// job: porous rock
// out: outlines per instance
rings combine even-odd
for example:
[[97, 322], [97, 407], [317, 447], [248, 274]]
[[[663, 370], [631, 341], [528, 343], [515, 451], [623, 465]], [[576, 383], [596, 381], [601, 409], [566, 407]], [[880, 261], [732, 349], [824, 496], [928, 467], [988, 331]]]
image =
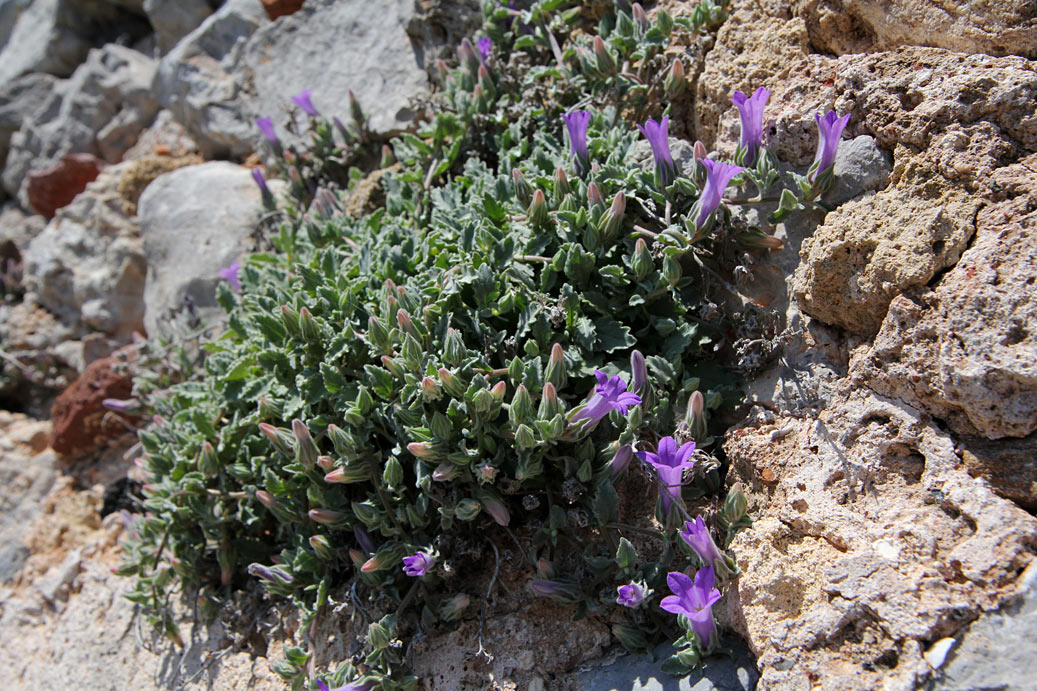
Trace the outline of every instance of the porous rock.
[[155, 96], [195, 138], [207, 158], [226, 155], [244, 156], [248, 154], [255, 126], [242, 111], [244, 97], [235, 81], [233, 74], [246, 39], [269, 20], [259, 0], [229, 0], [184, 38], [160, 61], [153, 83]]
[[52, 428], [50, 444], [55, 451], [67, 457], [78, 457], [97, 449], [109, 439], [124, 435], [131, 427], [134, 418], [107, 409], [101, 404], [104, 399], [129, 399], [132, 393], [132, 376], [126, 368], [127, 355], [116, 355], [98, 360], [90, 364], [79, 378], [55, 400], [51, 413]]
[[927, 0], [798, 0], [793, 3], [795, 14], [806, 22], [811, 42], [819, 51], [837, 54], [885, 51], [901, 46], [932, 46], [963, 53], [982, 53], [999, 56], [1013, 54], [1037, 59], [1037, 6], [1027, 0], [1001, 0], [994, 2], [975, 0], [950, 4]]
[[91, 154], [67, 154], [57, 163], [51, 167], [29, 173], [26, 191], [30, 206], [36, 211], [47, 218], [53, 218], [57, 210], [67, 205], [95, 179], [106, 165], [104, 161]]
[[[992, 182], [1007, 198], [979, 211], [976, 222], [976, 239], [950, 272], [945, 274], [933, 290], [895, 298], [871, 348], [859, 353], [850, 366], [854, 377], [863, 385], [923, 409], [943, 421], [957, 434], [991, 439], [1027, 436], [1037, 431], [1037, 297], [1034, 290], [1034, 269], [1037, 265], [1037, 154], [1017, 164], [996, 171]], [[948, 207], [945, 213], [954, 214], [954, 207]]]
[[928, 679], [932, 670], [922, 656], [929, 642], [956, 635], [967, 621], [999, 606], [1015, 592], [1019, 572], [1034, 560], [1037, 519], [993, 492], [983, 480], [971, 477], [951, 438], [916, 408], [846, 385], [830, 406], [817, 417], [781, 417], [760, 409], [745, 424], [728, 432], [724, 446], [731, 463], [730, 480], [742, 481], [749, 497], [754, 526], [737, 534], [730, 548], [741, 570], [734, 597], [727, 596], [723, 619], [747, 638], [762, 670], [761, 684], [769, 688], [872, 689], [913, 689]]
[[[256, 229], [263, 209], [261, 196], [248, 168], [225, 162], [209, 162], [183, 168], [159, 177], [141, 195], [138, 205], [144, 252], [147, 259], [147, 280], [144, 293], [145, 312], [144, 319], [148, 334], [155, 335], [161, 332], [161, 323], [167, 316], [188, 306], [204, 320], [219, 319], [223, 314], [215, 299], [220, 269], [241, 258], [253, 245], [252, 234]], [[183, 204], [184, 199], [192, 199], [192, 204]]]
[[124, 341], [134, 332], [142, 330], [143, 304], [142, 299], [146, 267], [140, 244], [140, 232], [135, 220], [127, 215], [126, 202], [119, 190], [123, 175], [135, 167], [134, 161], [107, 167], [71, 204], [62, 210], [30, 244], [24, 254], [26, 287], [36, 300], [80, 334], [99, 331]]
[[837, 325], [855, 334], [870, 335], [877, 331], [892, 300], [907, 288], [925, 285], [941, 270], [955, 264], [975, 231], [975, 217], [981, 202], [966, 190], [940, 176], [927, 161], [914, 160], [897, 166], [894, 185], [883, 191], [846, 204], [828, 215], [812, 236], [804, 241], [801, 253], [803, 260], [795, 275], [795, 295], [804, 311], [826, 323]]
[[71, 78], [57, 84], [44, 102], [11, 139], [10, 150], [3, 175], [4, 188], [12, 195], [18, 195], [23, 204], [27, 203], [26, 187], [29, 173], [52, 165], [69, 153], [89, 153], [111, 163], [119, 162], [124, 154], [135, 142], [139, 133], [152, 122], [159, 108], [149, 90], [156, 62], [135, 50], [112, 44], [91, 52], [86, 61]]
[[142, 7], [155, 32], [159, 48], [162, 53], [167, 53], [185, 36], [197, 28], [212, 12], [210, 0], [178, 0], [174, 3], [167, 0], [144, 0]]

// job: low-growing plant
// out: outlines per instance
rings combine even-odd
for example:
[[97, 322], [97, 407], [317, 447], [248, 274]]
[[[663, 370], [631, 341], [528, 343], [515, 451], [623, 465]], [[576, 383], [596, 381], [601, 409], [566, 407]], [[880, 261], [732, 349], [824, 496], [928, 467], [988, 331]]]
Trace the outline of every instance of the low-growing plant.
[[[283, 144], [271, 120], [260, 120], [275, 170], [290, 183], [284, 222], [271, 250], [227, 271], [218, 296], [230, 315], [226, 334], [205, 344], [204, 373], [145, 398], [159, 417], [140, 436], [150, 480], [121, 573], [137, 576], [131, 598], [174, 640], [180, 636], [167, 604], [178, 587], [220, 594], [255, 581], [299, 607], [304, 626], [327, 611], [331, 595], [356, 588], [389, 604], [386, 615], [370, 623], [364, 652], [312, 683], [358, 689], [414, 689], [400, 639], [460, 620], [473, 599], [462, 572], [473, 563], [455, 548], [460, 539], [516, 544], [529, 569], [531, 593], [572, 605], [574, 616], [601, 615], [625, 647], [640, 651], [681, 634], [667, 668], [677, 673], [695, 666], [719, 644], [710, 608], [736, 566], [723, 550], [748, 519], [740, 487], [724, 493], [717, 460], [709, 453], [717, 428], [711, 414], [738, 401], [737, 380], [722, 364], [728, 324], [710, 299], [743, 252], [781, 246], [766, 230], [734, 221], [723, 194], [731, 185], [760, 202], [779, 182], [777, 163], [760, 141], [766, 91], [734, 97], [743, 117], [743, 136], [734, 165], [709, 157], [700, 143], [680, 166], [672, 159], [665, 103], [685, 89], [683, 68], [665, 53], [675, 35], [712, 30], [725, 16], [722, 4], [705, 0], [692, 17], [675, 20], [660, 8], [651, 22], [639, 5], [602, 15], [595, 35], [570, 32], [588, 26], [589, 10], [563, 0], [543, 0], [519, 11], [488, 2], [484, 36], [459, 46], [457, 67], [440, 66], [441, 85], [430, 122], [383, 150], [354, 101], [348, 126], [315, 113], [305, 91], [295, 100], [311, 120], [309, 148]], [[380, 156], [385, 205], [361, 219], [343, 213], [344, 194]], [[623, 481], [638, 470], [660, 485], [655, 506], [622, 516]], [[780, 209], [810, 204], [831, 180], [831, 159], [820, 159]], [[292, 647], [276, 668], [297, 689], [308, 682], [309, 651]], [[632, 539], [646, 531], [657, 544], [638, 553]], [[651, 160], [636, 156], [640, 136], [649, 140]], [[687, 508], [695, 499], [712, 510], [693, 518]], [[621, 114], [650, 119], [633, 127]], [[268, 205], [275, 200], [259, 175]]]

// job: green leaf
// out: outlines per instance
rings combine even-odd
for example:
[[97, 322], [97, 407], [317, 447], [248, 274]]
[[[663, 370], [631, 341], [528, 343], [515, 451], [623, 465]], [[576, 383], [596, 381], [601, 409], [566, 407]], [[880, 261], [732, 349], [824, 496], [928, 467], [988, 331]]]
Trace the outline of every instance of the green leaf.
[[593, 500], [592, 509], [595, 517], [599, 525], [604, 525], [616, 521], [618, 517], [619, 502], [619, 498], [617, 493], [611, 482], [606, 480], [600, 484]]
[[608, 353], [633, 346], [636, 342], [635, 338], [631, 336], [629, 327], [621, 324], [611, 317], [603, 316], [594, 321], [597, 337], [597, 348]]

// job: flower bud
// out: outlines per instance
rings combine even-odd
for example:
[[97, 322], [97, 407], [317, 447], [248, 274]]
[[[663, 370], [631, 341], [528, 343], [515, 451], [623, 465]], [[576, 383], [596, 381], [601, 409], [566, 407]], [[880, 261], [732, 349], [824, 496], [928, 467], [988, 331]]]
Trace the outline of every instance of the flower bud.
[[574, 584], [548, 580], [538, 579], [531, 582], [529, 589], [535, 595], [541, 597], [549, 597], [554, 600], [566, 604], [574, 604], [581, 599], [581, 594], [579, 588]]
[[256, 498], [267, 508], [272, 508], [278, 503], [269, 492], [262, 490], [257, 490], [255, 494]]
[[532, 420], [533, 416], [533, 412], [532, 399], [524, 385], [519, 384], [513, 397], [509, 411], [509, 418], [513, 424], [517, 426]]
[[549, 221], [549, 214], [546, 202], [546, 198], [542, 190], [536, 189], [532, 195], [531, 202], [527, 211], [527, 215], [529, 222], [535, 226], [543, 226]]
[[361, 572], [369, 573], [382, 570], [393, 567], [399, 560], [399, 555], [392, 549], [383, 547], [383, 549], [373, 556], [365, 561], [361, 568]]
[[236, 563], [236, 555], [234, 550], [229, 544], [223, 543], [217, 552], [217, 561], [220, 567], [221, 577], [221, 584], [225, 586], [230, 584], [234, 573], [234, 567]]
[[390, 641], [390, 637], [388, 632], [384, 626], [378, 622], [374, 622], [369, 625], [368, 636], [368, 640], [375, 650], [380, 650], [388, 647]]
[[439, 400], [442, 396], [442, 392], [438, 383], [430, 377], [426, 376], [421, 381], [422, 396], [426, 402], [433, 402]]
[[487, 512], [500, 526], [507, 526], [510, 522], [510, 515], [507, 509], [499, 498], [494, 493], [487, 489], [482, 489], [480, 499], [483, 510]]
[[[536, 445], [536, 440], [532, 429], [527, 424], [519, 424], [516, 429], [515, 434], [515, 441], [517, 446], [520, 450], [524, 450], [532, 448]], [[528, 476], [517, 478], [521, 480], [532, 476]]]
[[317, 466], [326, 472], [329, 472], [335, 469], [335, 462], [333, 458], [329, 456], [318, 456], [316, 462]]
[[619, 448], [615, 455], [610, 463], [610, 479], [614, 479], [621, 475], [628, 466], [633, 457], [633, 447], [629, 444], [625, 444]]
[[600, 36], [595, 36], [593, 40], [593, 47], [595, 58], [595, 64], [598, 71], [604, 75], [611, 75], [615, 73], [617, 67], [616, 62], [611, 53]]
[[296, 336], [300, 335], [299, 314], [291, 307], [287, 305], [280, 305], [280, 314], [282, 323], [285, 327], [287, 333], [291, 336]]
[[369, 317], [367, 337], [371, 344], [376, 350], [384, 352], [391, 352], [388, 329], [384, 323], [377, 317], [373, 315]]
[[303, 339], [309, 342], [314, 342], [318, 341], [320, 337], [319, 330], [310, 310], [306, 307], [302, 307], [299, 312], [299, 323], [300, 333]]
[[531, 187], [520, 170], [517, 168], [513, 168], [512, 173], [515, 194], [519, 204], [523, 209], [528, 209], [532, 201], [533, 191]]
[[554, 181], [555, 179], [554, 190], [554, 195], [556, 200], [560, 203], [571, 191], [571, 187], [564, 171], [561, 167], [558, 167], [555, 172]]
[[536, 563], [536, 570], [537, 574], [540, 579], [553, 579], [555, 575], [555, 570], [553, 562], [544, 558], [539, 558]]
[[278, 402], [266, 397], [260, 397], [258, 401], [258, 414], [261, 419], [280, 419], [283, 414], [283, 406]]
[[640, 3], [635, 2], [632, 6], [632, 13], [633, 19], [636, 24], [642, 31], [646, 31], [650, 26], [649, 22], [644, 9]]
[[440, 381], [445, 391], [453, 397], [460, 398], [464, 396], [467, 389], [467, 384], [448, 370], [444, 368], [440, 368], [437, 373]]
[[272, 443], [276, 450], [285, 455], [294, 455], [294, 451], [293, 446], [294, 438], [291, 432], [285, 429], [275, 427], [265, 423], [259, 423], [258, 427], [261, 433]]
[[745, 515], [747, 510], [748, 502], [743, 490], [741, 483], [736, 482], [730, 489], [725, 500], [723, 509], [724, 517], [730, 525], [737, 524]]
[[655, 264], [647, 245], [644, 239], [638, 238], [635, 243], [634, 252], [631, 263], [635, 276], [638, 281], [644, 281], [652, 272], [655, 268]]
[[326, 560], [334, 560], [336, 556], [335, 552], [326, 536], [320, 535], [314, 535], [309, 538], [309, 544], [319, 558]]
[[477, 72], [478, 85], [485, 94], [486, 98], [490, 100], [494, 99], [496, 95], [496, 89], [488, 70], [485, 65], [480, 65]]
[[408, 451], [417, 458], [427, 460], [434, 460], [439, 454], [434, 450], [430, 444], [423, 442], [412, 442], [407, 445]]
[[380, 163], [380, 167], [384, 169], [390, 167], [395, 164], [397, 160], [392, 147], [385, 143], [382, 148], [382, 153]]
[[630, 392], [641, 394], [642, 390], [648, 385], [648, 373], [645, 359], [642, 353], [638, 349], [631, 352], [631, 383], [629, 389]]
[[682, 276], [682, 271], [680, 263], [678, 259], [671, 255], [666, 255], [663, 260], [663, 273], [670, 287], [675, 288]]
[[556, 343], [552, 346], [545, 374], [545, 381], [551, 383], [556, 390], [564, 387], [567, 381], [567, 369], [562, 346]]
[[547, 421], [562, 413], [561, 406], [558, 400], [556, 390], [553, 384], [547, 381], [542, 391], [542, 396], [537, 416], [539, 420]]
[[479, 514], [482, 508], [479, 502], [473, 499], [466, 498], [459, 501], [455, 508], [455, 514], [458, 519], [464, 521], [471, 521]]
[[467, 351], [461, 338], [460, 334], [456, 329], [448, 328], [443, 351], [443, 358], [446, 363], [451, 366], [456, 367], [460, 365], [467, 355]]
[[292, 432], [296, 441], [296, 460], [309, 470], [314, 467], [319, 452], [315, 444], [305, 423], [298, 419], [292, 420]]
[[376, 545], [367, 531], [361, 526], [354, 526], [354, 535], [357, 542], [364, 551], [369, 554], [376, 551]]
[[269, 567], [256, 563], [252, 563], [247, 568], [247, 572], [251, 575], [272, 584], [282, 586], [290, 586], [294, 579], [282, 567]]
[[310, 509], [308, 513], [309, 518], [315, 522], [324, 525], [334, 525], [340, 522], [345, 518], [345, 514], [340, 512], [321, 508]]
[[671, 66], [671, 68], [664, 81], [664, 89], [667, 99], [674, 99], [679, 96], [685, 91], [687, 84], [684, 65], [679, 58], [675, 58]]
[[588, 184], [587, 190], [588, 204], [592, 207], [604, 206], [604, 201], [598, 185], [594, 182]]
[[608, 211], [603, 215], [599, 221], [598, 228], [604, 242], [608, 242], [617, 236], [625, 214], [626, 203], [624, 191], [619, 191], [613, 201]]
[[701, 160], [707, 158], [708, 153], [705, 144], [700, 140], [696, 140], [693, 147], [693, 154], [694, 160], [697, 164]]
[[708, 433], [707, 422], [703, 394], [699, 391], [695, 391], [690, 396], [685, 418], [685, 422], [693, 439], [700, 442], [706, 438]]
[[327, 429], [327, 434], [332, 443], [336, 453], [340, 456], [345, 457], [351, 457], [355, 455], [355, 450], [350, 435], [339, 427], [331, 423]]
[[363, 132], [365, 128], [366, 119], [358, 100], [351, 88], [348, 92], [348, 100], [351, 118], [358, 131]]
[[216, 452], [212, 444], [206, 441], [202, 446], [197, 463], [199, 471], [208, 476], [215, 476], [219, 471], [219, 463]]
[[404, 471], [400, 462], [394, 455], [386, 462], [382, 477], [384, 483], [391, 488], [396, 488], [403, 482], [404, 476]]
[[455, 479], [460, 473], [460, 467], [456, 464], [445, 461], [436, 467], [432, 474], [433, 481], [440, 482], [445, 482]]

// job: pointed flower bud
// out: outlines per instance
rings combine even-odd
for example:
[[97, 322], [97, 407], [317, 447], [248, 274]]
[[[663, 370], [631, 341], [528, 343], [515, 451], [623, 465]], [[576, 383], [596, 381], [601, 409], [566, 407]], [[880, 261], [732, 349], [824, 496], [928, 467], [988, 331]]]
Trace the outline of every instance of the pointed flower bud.
[[630, 444], [625, 444], [619, 448], [615, 455], [610, 463], [610, 479], [614, 479], [620, 476], [629, 465], [634, 453], [633, 448]]
[[644, 9], [640, 3], [635, 2], [632, 6], [632, 13], [633, 19], [636, 24], [643, 32], [650, 28], [650, 24]]
[[556, 390], [564, 387], [567, 381], [567, 369], [564, 357], [564, 351], [560, 344], [556, 343], [552, 346], [545, 374], [545, 381], [551, 383]]
[[264, 138], [271, 144], [279, 147], [280, 143], [278, 136], [271, 117], [261, 117], [256, 119], [256, 124]]
[[527, 211], [527, 216], [531, 224], [535, 226], [543, 226], [549, 221], [549, 214], [545, 196], [542, 190], [536, 189], [532, 195], [531, 202]]
[[639, 238], [635, 241], [634, 254], [631, 263], [635, 276], [638, 281], [644, 281], [652, 272], [655, 268], [654, 261], [646, 243], [643, 238]]
[[327, 472], [329, 472], [335, 469], [335, 462], [333, 458], [329, 456], [318, 456], [316, 463], [318, 467]]
[[609, 208], [599, 221], [598, 229], [604, 242], [608, 242], [617, 237], [625, 214], [626, 202], [624, 191], [620, 190], [617, 194]]
[[554, 178], [555, 182], [554, 187], [554, 198], [560, 203], [565, 197], [571, 193], [571, 187], [567, 177], [563, 169], [560, 167], [556, 169]]
[[421, 381], [422, 394], [425, 401], [432, 402], [439, 400], [442, 396], [442, 392], [438, 383], [430, 377], [425, 376]]
[[611, 75], [615, 73], [617, 68], [616, 61], [607, 47], [603, 39], [599, 36], [595, 36], [592, 43], [595, 57], [595, 64], [598, 72], [604, 75]]
[[653, 153], [657, 186], [661, 189], [668, 187], [676, 177], [676, 169], [669, 149], [668, 134], [669, 115], [664, 115], [659, 123], [651, 118], [642, 126], [638, 124], [638, 127], [649, 143]]
[[256, 563], [248, 565], [247, 570], [249, 574], [262, 580], [275, 585], [286, 587], [292, 585], [293, 579], [282, 567], [269, 567]]
[[298, 95], [291, 97], [291, 100], [310, 117], [319, 117], [319, 112], [313, 104], [311, 99], [312, 91], [308, 89], [303, 89]]
[[587, 144], [587, 132], [591, 116], [590, 111], [576, 111], [562, 116], [569, 135], [571, 155], [577, 175], [583, 177], [589, 170], [590, 159]]
[[294, 455], [293, 443], [294, 439], [292, 432], [264, 423], [259, 423], [258, 427], [261, 433], [272, 443], [276, 450], [286, 455]]
[[359, 132], [364, 132], [366, 124], [366, 118], [354, 92], [350, 89], [347, 93], [350, 115], [353, 123]]
[[556, 389], [552, 383], [548, 382], [543, 387], [541, 400], [537, 416], [538, 420], [547, 421], [562, 413], [560, 402], [558, 401]]
[[278, 504], [277, 500], [268, 492], [264, 490], [257, 490], [255, 494], [257, 500], [267, 508], [272, 508]]
[[724, 517], [729, 525], [737, 524], [746, 514], [748, 502], [741, 483], [736, 482], [730, 489], [725, 500], [723, 511]]
[[319, 558], [330, 561], [335, 559], [335, 551], [327, 537], [322, 535], [312, 535], [308, 541], [311, 547]]
[[594, 182], [588, 184], [587, 190], [588, 204], [592, 207], [604, 206], [604, 201], [598, 185]]
[[399, 460], [394, 455], [387, 460], [384, 468], [382, 477], [383, 481], [388, 487], [393, 488], [399, 487], [402, 483], [404, 478], [404, 470]]
[[317, 523], [324, 525], [334, 525], [340, 522], [345, 518], [345, 514], [340, 512], [321, 508], [314, 508], [307, 513], [310, 519]]
[[265, 419], [280, 419], [283, 414], [283, 408], [280, 402], [275, 401], [267, 397], [260, 397], [258, 401], [258, 413], [260, 418]]
[[539, 597], [548, 597], [556, 601], [566, 604], [573, 604], [577, 602], [581, 599], [581, 594], [579, 588], [575, 584], [558, 581], [540, 579], [536, 579], [530, 583], [529, 589], [535, 595]]
[[219, 471], [219, 463], [216, 452], [212, 444], [207, 441], [203, 443], [201, 451], [198, 458], [198, 470], [207, 476], [215, 476]]
[[438, 455], [428, 443], [422, 442], [412, 442], [407, 445], [408, 451], [417, 458], [429, 460], [433, 459]]
[[507, 526], [510, 522], [510, 515], [507, 509], [499, 498], [494, 493], [487, 489], [483, 489], [481, 494], [480, 500], [483, 510], [491, 516], [495, 522], [502, 526]]
[[521, 384], [516, 387], [516, 391], [513, 397], [509, 411], [509, 418], [513, 424], [517, 426], [521, 424], [530, 422], [533, 417], [533, 409], [531, 397], [527, 389], [524, 385]]
[[664, 82], [664, 90], [667, 98], [672, 100], [678, 97], [685, 91], [687, 84], [684, 65], [679, 58], [675, 58], [667, 75]]
[[302, 307], [299, 312], [299, 323], [300, 333], [303, 339], [310, 342], [317, 342], [320, 338], [319, 329], [310, 310], [306, 307]]
[[311, 469], [315, 466], [317, 457], [319, 452], [305, 423], [298, 419], [292, 420], [292, 432], [296, 441], [296, 460], [307, 469]]
[[695, 391], [690, 396], [685, 418], [685, 422], [692, 438], [700, 441], [705, 439], [707, 435], [707, 421], [704, 403], [704, 397], [700, 391]]

